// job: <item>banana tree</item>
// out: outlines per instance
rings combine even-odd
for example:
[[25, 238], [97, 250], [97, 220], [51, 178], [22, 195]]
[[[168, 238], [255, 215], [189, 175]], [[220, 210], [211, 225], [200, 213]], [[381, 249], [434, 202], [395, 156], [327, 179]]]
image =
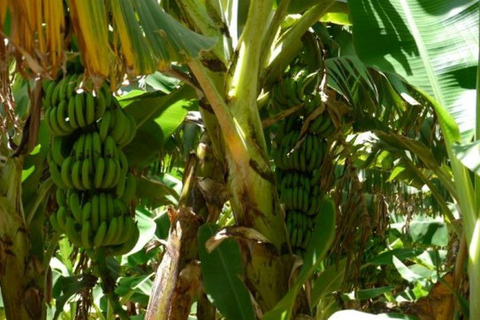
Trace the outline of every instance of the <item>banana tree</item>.
[[[479, 260], [478, 231], [479, 201], [478, 176], [471, 178], [469, 169], [475, 172], [477, 168], [478, 102], [475, 108], [475, 94], [478, 60], [478, 2], [468, 1], [457, 4], [446, 1], [414, 1], [389, 1], [381, 4], [374, 1], [349, 1], [354, 25], [355, 44], [358, 54], [365, 62], [386, 72], [393, 71], [401, 75], [425, 94], [435, 109], [440, 122], [450, 160], [450, 166], [453, 176], [454, 190], [449, 187], [461, 213], [465, 237], [468, 245], [469, 259], [468, 263], [470, 287], [470, 319], [476, 319], [480, 314], [480, 310], [477, 302], [480, 290], [478, 270]], [[382, 50], [378, 50], [376, 44], [382, 44]], [[443, 36], [434, 36], [432, 30]], [[447, 185], [452, 182], [444, 181]]]

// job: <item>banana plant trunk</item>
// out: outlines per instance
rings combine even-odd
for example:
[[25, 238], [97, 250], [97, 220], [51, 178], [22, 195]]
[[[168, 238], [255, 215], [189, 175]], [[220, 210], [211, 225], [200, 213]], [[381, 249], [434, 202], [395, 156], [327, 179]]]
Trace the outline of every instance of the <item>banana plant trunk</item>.
[[45, 272], [41, 268], [41, 263], [36, 263], [31, 253], [31, 246], [24, 217], [21, 196], [21, 184], [23, 161], [23, 157], [9, 158], [6, 162], [0, 177], [0, 284], [7, 320], [45, 319], [44, 286], [43, 281]]
[[202, 110], [207, 130], [217, 150], [223, 150], [228, 170], [227, 186], [230, 192], [230, 200], [237, 225], [254, 229], [267, 238], [276, 253], [254, 246], [250, 247], [251, 251], [244, 255], [252, 258], [248, 261], [244, 261], [246, 265], [246, 283], [264, 313], [269, 310], [285, 295], [288, 288], [289, 269], [285, 268], [282, 257], [290, 254], [286, 233], [283, 212], [279, 205], [278, 196], [272, 171], [270, 166], [265, 139], [257, 104], [257, 98], [260, 91], [258, 76], [263, 66], [261, 60], [263, 43], [268, 35], [267, 17], [271, 16], [273, 1], [255, 1], [250, 4], [247, 21], [238, 44], [234, 70], [221, 78], [216, 76], [199, 61], [191, 61], [189, 65], [213, 111], [213, 113], [204, 108]]

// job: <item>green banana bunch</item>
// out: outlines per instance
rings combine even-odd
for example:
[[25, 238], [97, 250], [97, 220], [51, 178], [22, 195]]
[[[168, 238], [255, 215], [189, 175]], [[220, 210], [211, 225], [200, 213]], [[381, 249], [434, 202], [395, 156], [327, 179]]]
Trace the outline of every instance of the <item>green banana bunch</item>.
[[129, 163], [121, 148], [131, 142], [136, 132], [136, 121], [117, 104], [106, 86], [95, 92], [87, 92], [80, 88], [83, 77], [78, 75], [67, 76], [57, 82], [50, 82], [44, 86], [45, 93], [43, 101], [45, 108], [45, 120], [52, 136], [52, 142], [47, 158], [52, 179], [57, 186], [56, 197], [59, 208], [49, 218], [51, 225], [57, 232], [64, 233], [74, 245], [87, 251], [101, 248], [108, 254], [114, 255], [128, 253], [135, 245], [139, 237], [139, 231], [130, 209], [130, 204], [136, 194], [136, 179], [129, 170]]
[[320, 77], [318, 72], [309, 72], [307, 68], [292, 66], [285, 74], [284, 78], [273, 86], [271, 93], [271, 103], [281, 111], [302, 104], [303, 108], [292, 114], [280, 123], [273, 147], [272, 154], [275, 164], [278, 193], [286, 214], [285, 219], [291, 246], [294, 252], [301, 255], [305, 252], [311, 239], [316, 219], [320, 211], [324, 196], [327, 191], [321, 188], [328, 188], [322, 184], [322, 168], [328, 164], [329, 143], [327, 139], [331, 138], [336, 131], [328, 112], [324, 111], [314, 118], [311, 114], [317, 115], [319, 108], [324, 108], [321, 93], [318, 88]]

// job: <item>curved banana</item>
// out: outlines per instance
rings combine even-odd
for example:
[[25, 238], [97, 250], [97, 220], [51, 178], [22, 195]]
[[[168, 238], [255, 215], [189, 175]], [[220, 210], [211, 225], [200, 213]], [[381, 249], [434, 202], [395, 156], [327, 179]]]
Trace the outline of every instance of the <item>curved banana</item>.
[[68, 77], [64, 77], [59, 83], [58, 86], [60, 87], [59, 90], [58, 98], [60, 102], [65, 101], [67, 97], [67, 91], [69, 79], [70, 77], [66, 76]]
[[73, 186], [78, 190], [85, 190], [85, 188], [82, 183], [81, 178], [82, 160], [77, 160], [73, 163], [72, 170], [72, 174], [71, 174]]
[[87, 221], [86, 222], [82, 224], [81, 235], [81, 242], [83, 246], [83, 248], [87, 249], [91, 249], [93, 246], [93, 242], [90, 237], [91, 228], [90, 223], [91, 222]]
[[104, 114], [106, 110], [107, 106], [106, 102], [105, 93], [101, 90], [99, 90], [95, 93], [97, 93], [96, 105], [95, 112], [95, 120], [97, 120], [101, 118]]
[[49, 167], [50, 175], [54, 183], [59, 187], [63, 189], [68, 189], [68, 187], [64, 182], [62, 179], [61, 174], [56, 163], [53, 160], [50, 151], [47, 155], [47, 161], [49, 165]]
[[104, 147], [103, 154], [105, 158], [111, 158], [115, 156], [116, 144], [115, 140], [110, 136], [110, 135], [106, 137], [104, 141]]
[[100, 137], [97, 131], [94, 131], [92, 134], [92, 154], [93, 162], [95, 165], [100, 158], [101, 158], [102, 154], [102, 146]]
[[99, 133], [101, 141], [104, 142], [108, 134], [110, 125], [111, 117], [111, 111], [107, 110], [100, 121], [99, 128]]
[[68, 133], [68, 134], [72, 133], [74, 129], [71, 126], [66, 120], [68, 111], [67, 108], [67, 102], [66, 100], [62, 100], [57, 107], [56, 114], [57, 118], [57, 122], [62, 131]]
[[68, 80], [67, 89], [67, 99], [71, 99], [76, 89], [77, 83], [77, 79], [79, 79], [80, 74], [72, 74]]
[[104, 178], [103, 176], [102, 188], [107, 189], [108, 187], [109, 189], [112, 184], [114, 180], [116, 172], [116, 165], [114, 160], [110, 158], [106, 160], [105, 171]]
[[103, 245], [108, 246], [106, 245], [111, 245], [113, 240], [116, 238], [118, 230], [119, 222], [118, 216], [110, 221], [107, 232], [103, 242]]
[[82, 243], [80, 234], [77, 230], [77, 225], [75, 221], [71, 218], [67, 217], [65, 229], [65, 232], [69, 239], [74, 245], [78, 247], [82, 247]]
[[66, 203], [65, 190], [57, 187], [56, 192], [56, 201], [59, 206], [65, 206]]
[[114, 218], [118, 220], [118, 224], [116, 233], [115, 237], [111, 240], [111, 244], [114, 245], [116, 245], [120, 244], [125, 241], [124, 229], [125, 225], [125, 221], [123, 216], [119, 216], [119, 217]]
[[107, 222], [105, 221], [103, 221], [98, 228], [98, 229], [94, 237], [93, 243], [95, 248], [98, 248], [102, 246], [103, 245], [107, 230]]
[[91, 133], [85, 135], [84, 154], [84, 158], [87, 160], [93, 165], [93, 134]]
[[78, 139], [74, 142], [73, 149], [73, 153], [76, 161], [80, 160], [80, 161], [84, 159], [85, 143], [86, 136], [87, 135], [83, 134], [78, 137]]
[[70, 126], [74, 129], [75, 129], [79, 128], [79, 124], [77, 120], [76, 121], [75, 106], [75, 101], [74, 97], [73, 97], [68, 100], [68, 104], [67, 109], [69, 120]]
[[48, 85], [45, 91], [45, 95], [43, 100], [43, 104], [46, 109], [51, 108], [52, 106], [52, 94], [55, 88], [56, 84], [56, 82], [55, 81], [51, 81]]
[[124, 243], [120, 245], [116, 246], [112, 246], [108, 247], [106, 251], [106, 255], [116, 256], [119, 255], [123, 255], [129, 252], [133, 249], [134, 249], [138, 241], [140, 234], [138, 227], [135, 225], [132, 236]]
[[107, 212], [107, 220], [110, 221], [114, 218], [115, 213], [113, 197], [109, 194], [106, 194]]
[[63, 139], [65, 138], [59, 137], [53, 137], [52, 142], [51, 152], [53, 160], [57, 165], [61, 166], [65, 160], [65, 158], [62, 151], [63, 147]]
[[52, 93], [51, 100], [51, 106], [56, 106], [58, 102], [59, 98], [60, 89], [61, 85], [61, 79], [60, 83], [57, 83], [54, 88]]
[[75, 98], [75, 114], [77, 122], [80, 128], [84, 128], [87, 124], [86, 125], [84, 106], [85, 103], [84, 98], [84, 94], [76, 94], [74, 100]]
[[126, 117], [123, 114], [123, 110], [119, 108], [114, 111], [114, 120], [113, 129], [111, 130], [110, 135], [116, 143], [120, 145], [120, 142], [123, 135], [127, 130], [127, 126], [128, 126]]
[[94, 185], [95, 188], [97, 189], [102, 188], [103, 183], [104, 179], [103, 179], [105, 172], [105, 159], [102, 157], [101, 157], [96, 161], [95, 166]]
[[84, 159], [82, 163], [81, 179], [83, 187], [87, 190], [89, 190], [92, 188], [91, 169], [91, 163], [88, 159]]
[[73, 216], [78, 223], [82, 223], [83, 218], [82, 205], [81, 207], [79, 196], [77, 192], [71, 192], [68, 199], [68, 203]]
[[66, 158], [61, 167], [61, 178], [65, 185], [70, 189], [74, 187], [73, 185], [72, 176], [71, 172], [72, 172], [73, 161], [74, 161], [72, 157], [70, 156]]
[[85, 121], [86, 119], [86, 124], [89, 125], [95, 122], [95, 99], [93, 95], [91, 93], [87, 92], [85, 94], [86, 96], [85, 101], [86, 99], [85, 105], [86, 103], [86, 116]]
[[122, 198], [125, 202], [126, 203], [130, 203], [133, 199], [136, 193], [136, 181], [135, 177], [132, 173], [128, 172], [125, 186], [125, 190], [123, 194]]
[[64, 232], [66, 228], [67, 217], [67, 212], [65, 207], [62, 206], [57, 210], [56, 215], [56, 220], [62, 232]]
[[92, 210], [92, 205], [90, 201], [89, 201], [83, 204], [82, 211], [81, 224], [83, 224], [87, 221], [90, 221], [90, 218]]
[[59, 223], [57, 219], [57, 215], [58, 214], [54, 213], [50, 215], [49, 219], [51, 226], [52, 224], [53, 229], [61, 233], [65, 232], [64, 231], [64, 229], [60, 227]]

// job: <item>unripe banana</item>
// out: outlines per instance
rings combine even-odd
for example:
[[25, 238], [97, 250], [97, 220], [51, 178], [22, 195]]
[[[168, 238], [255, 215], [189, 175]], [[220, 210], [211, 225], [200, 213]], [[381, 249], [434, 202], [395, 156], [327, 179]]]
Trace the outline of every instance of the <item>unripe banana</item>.
[[91, 162], [87, 159], [86, 159], [82, 162], [82, 166], [81, 177], [82, 185], [86, 190], [90, 190], [92, 188], [91, 169]]
[[75, 97], [74, 99], [73, 97], [68, 100], [68, 104], [67, 108], [68, 112], [69, 122], [72, 128], [75, 129], [79, 128], [79, 124], [77, 120], [76, 121], [75, 106]]
[[73, 75], [69, 77], [67, 87], [67, 99], [72, 100], [73, 100], [72, 98], [76, 88], [77, 84], [77, 79], [79, 79], [79, 75], [77, 74], [73, 74]]
[[47, 157], [47, 161], [49, 165], [49, 167], [50, 175], [54, 183], [59, 187], [63, 189], [67, 189], [68, 187], [63, 181], [61, 175], [61, 174], [56, 163], [54, 162], [52, 158], [51, 153], [48, 153]]
[[106, 164], [105, 163], [105, 159], [102, 157], [100, 157], [95, 164], [94, 186], [97, 189], [102, 188], [103, 183], [104, 179], [105, 169]]
[[77, 229], [77, 225], [75, 221], [71, 218], [67, 216], [65, 231], [69, 239], [74, 245], [78, 247], [82, 247], [81, 235], [80, 235], [78, 230]]
[[56, 111], [57, 121], [58, 124], [62, 131], [68, 133], [68, 134], [72, 133], [74, 129], [71, 126], [66, 120], [68, 110], [67, 109], [67, 102], [66, 100], [62, 100], [59, 104]]
[[133, 199], [135, 197], [136, 191], [136, 181], [135, 177], [132, 173], [128, 172], [125, 186], [125, 190], [123, 194], [122, 198], [125, 202], [126, 203], [130, 203]]
[[46, 110], [52, 107], [52, 94], [55, 88], [56, 84], [54, 81], [51, 81], [48, 85], [45, 91], [45, 96], [43, 100], [43, 104]]
[[73, 216], [78, 223], [82, 223], [83, 219], [82, 207], [80, 201], [79, 196], [77, 192], [71, 192], [69, 196], [68, 203]]
[[69, 77], [65, 77], [59, 82], [58, 86], [60, 87], [59, 90], [59, 99], [60, 103], [66, 100], [67, 96], [67, 89], [68, 85]]
[[62, 206], [57, 210], [56, 215], [56, 220], [60, 229], [61, 232], [65, 232], [66, 228], [67, 217], [67, 211], [65, 207]]
[[125, 229], [124, 231], [125, 224], [124, 223], [125, 221], [123, 216], [119, 216], [119, 217], [114, 218], [118, 220], [118, 224], [116, 233], [115, 237], [111, 240], [111, 244], [113, 245], [117, 245], [122, 243], [126, 241], [126, 239], [124, 233]]
[[57, 219], [57, 215], [58, 214], [54, 213], [50, 215], [49, 219], [50, 223], [55, 231], [62, 233], [64, 232], [64, 229], [60, 227], [60, 226]]
[[111, 115], [111, 111], [107, 110], [100, 121], [99, 126], [99, 133], [101, 141], [104, 142], [108, 134], [110, 125]]
[[123, 255], [129, 252], [133, 249], [134, 249], [138, 241], [140, 233], [138, 228], [139, 227], [135, 226], [132, 236], [124, 243], [120, 245], [116, 246], [112, 246], [108, 247], [106, 251], [106, 255], [113, 255], [111, 256]]
[[100, 119], [104, 114], [106, 110], [107, 107], [105, 95], [110, 93], [104, 93], [104, 91], [103, 90], [99, 90], [98, 92], [97, 90], [97, 96], [96, 103], [95, 116], [96, 120]]
[[62, 151], [63, 147], [64, 139], [63, 137], [55, 137], [52, 139], [52, 143], [51, 150], [52, 158], [57, 165], [61, 166], [65, 160], [65, 156], [64, 156]]
[[90, 220], [91, 213], [92, 209], [92, 205], [91, 202], [87, 202], [83, 205], [82, 210], [81, 223], [82, 225], [86, 222]]
[[79, 94], [75, 95], [75, 112], [76, 120], [80, 128], [82, 128], [86, 127], [85, 112], [85, 105], [84, 94]]
[[65, 190], [57, 187], [56, 192], [56, 201], [59, 206], [65, 206], [66, 203]]
[[74, 160], [71, 156], [70, 156], [66, 158], [61, 167], [61, 178], [65, 185], [69, 189], [73, 188], [72, 173], [72, 168]]
[[107, 222], [105, 221], [103, 221], [98, 228], [94, 238], [94, 247], [97, 248], [101, 247], [103, 245], [107, 230]]
[[82, 161], [80, 160], [76, 160], [73, 164], [72, 168], [72, 172], [71, 174], [73, 186], [78, 190], [85, 190], [85, 188], [82, 183], [81, 179]]
[[86, 99], [85, 105], [86, 103], [86, 124], [89, 125], [90, 125], [95, 122], [95, 100], [92, 94], [90, 93], [85, 93], [86, 96], [85, 101]]
[[102, 157], [102, 147], [100, 137], [97, 131], [96, 131], [92, 133], [92, 156], [94, 164], [96, 164], [98, 160]]
[[91, 228], [90, 223], [91, 222], [87, 221], [82, 224], [81, 237], [81, 242], [83, 246], [83, 248], [87, 249], [91, 249], [93, 246], [93, 242], [90, 237]]
[[110, 221], [106, 235], [104, 239], [103, 243], [105, 246], [113, 244], [112, 243], [113, 239], [115, 239], [117, 235], [119, 223], [118, 216]]

